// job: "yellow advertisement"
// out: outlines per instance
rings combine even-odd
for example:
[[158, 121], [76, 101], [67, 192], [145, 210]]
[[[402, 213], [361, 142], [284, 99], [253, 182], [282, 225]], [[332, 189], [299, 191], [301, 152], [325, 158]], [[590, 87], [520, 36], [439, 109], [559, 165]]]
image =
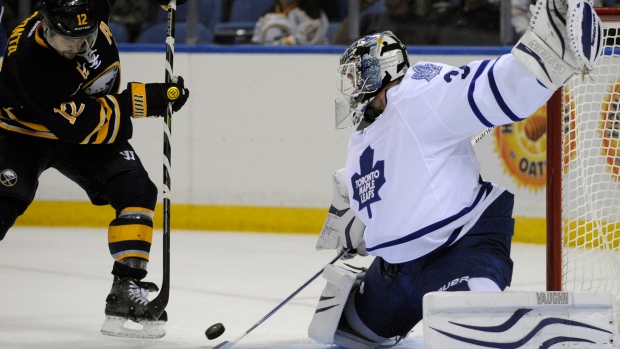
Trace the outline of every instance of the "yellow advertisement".
[[504, 171], [508, 173], [514, 180], [519, 187], [525, 187], [536, 193], [545, 187], [546, 179], [546, 152], [547, 138], [546, 125], [547, 119], [546, 106], [543, 106], [532, 115], [524, 120], [516, 123], [504, 125], [495, 129], [494, 133], [495, 137], [495, 152], [499, 154], [501, 158]]

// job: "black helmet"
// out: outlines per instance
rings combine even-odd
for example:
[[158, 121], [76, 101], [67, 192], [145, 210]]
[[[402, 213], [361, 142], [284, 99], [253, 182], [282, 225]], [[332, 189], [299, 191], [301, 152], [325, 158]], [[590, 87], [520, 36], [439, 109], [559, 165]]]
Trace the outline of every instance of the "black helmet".
[[95, 32], [99, 25], [95, 15], [94, 0], [42, 0], [41, 11], [48, 27], [55, 32], [67, 37], [85, 37]]

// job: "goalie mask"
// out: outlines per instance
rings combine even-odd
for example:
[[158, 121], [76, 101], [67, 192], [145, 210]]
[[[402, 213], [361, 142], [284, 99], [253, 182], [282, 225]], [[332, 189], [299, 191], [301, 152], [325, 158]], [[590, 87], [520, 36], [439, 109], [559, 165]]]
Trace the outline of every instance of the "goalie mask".
[[[355, 126], [360, 122], [368, 105], [383, 87], [389, 83], [405, 75], [409, 65], [406, 49], [400, 40], [390, 31], [386, 31], [365, 36], [352, 44], [340, 58], [340, 64], [337, 71], [337, 86], [343, 97], [335, 100], [336, 125], [337, 129]], [[344, 121], [350, 120], [352, 125]]]
[[84, 54], [94, 45], [97, 35], [99, 23], [95, 16], [94, 0], [43, 0], [41, 8], [41, 12], [45, 21], [44, 34], [46, 41], [55, 49], [60, 52], [68, 52], [80, 54]]

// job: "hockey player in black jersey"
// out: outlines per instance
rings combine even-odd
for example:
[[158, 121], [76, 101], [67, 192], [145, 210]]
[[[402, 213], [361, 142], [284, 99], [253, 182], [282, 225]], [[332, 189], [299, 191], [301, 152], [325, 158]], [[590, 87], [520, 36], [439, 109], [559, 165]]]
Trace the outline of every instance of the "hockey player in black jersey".
[[[165, 335], [166, 312], [157, 320], [148, 311], [148, 291], [158, 290], [154, 284], [141, 281], [146, 276], [153, 231], [152, 219], [157, 199], [157, 188], [150, 179], [139, 158], [128, 141], [132, 136], [132, 118], [162, 116], [170, 102], [175, 112], [182, 108], [190, 95], [181, 76], [168, 83], [130, 83], [120, 92], [121, 70], [118, 51], [113, 34], [107, 24], [114, 0], [43, 0], [40, 9], [15, 28], [11, 34], [0, 77], [0, 241], [33, 200], [40, 175], [49, 168], [54, 168], [80, 186], [94, 205], [110, 205], [116, 210], [116, 217], [112, 217], [108, 230], [109, 251], [114, 259], [112, 288], [106, 300], [104, 334], [129, 337], [159, 338]], [[142, 324], [143, 330], [132, 330], [122, 326], [129, 319]], [[155, 0], [161, 4], [167, 4], [166, 0]], [[187, 1], [178, 0], [177, 5]]]

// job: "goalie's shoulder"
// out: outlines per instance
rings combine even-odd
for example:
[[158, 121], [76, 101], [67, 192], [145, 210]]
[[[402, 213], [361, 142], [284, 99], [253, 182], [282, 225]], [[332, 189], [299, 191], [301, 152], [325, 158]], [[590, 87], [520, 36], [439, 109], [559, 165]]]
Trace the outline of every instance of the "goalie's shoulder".
[[441, 76], [447, 72], [455, 67], [442, 63], [433, 62], [427, 61], [420, 61], [410, 67], [405, 75], [405, 79], [408, 79], [421, 82], [422, 83], [426, 82], [427, 83], [432, 81]]

